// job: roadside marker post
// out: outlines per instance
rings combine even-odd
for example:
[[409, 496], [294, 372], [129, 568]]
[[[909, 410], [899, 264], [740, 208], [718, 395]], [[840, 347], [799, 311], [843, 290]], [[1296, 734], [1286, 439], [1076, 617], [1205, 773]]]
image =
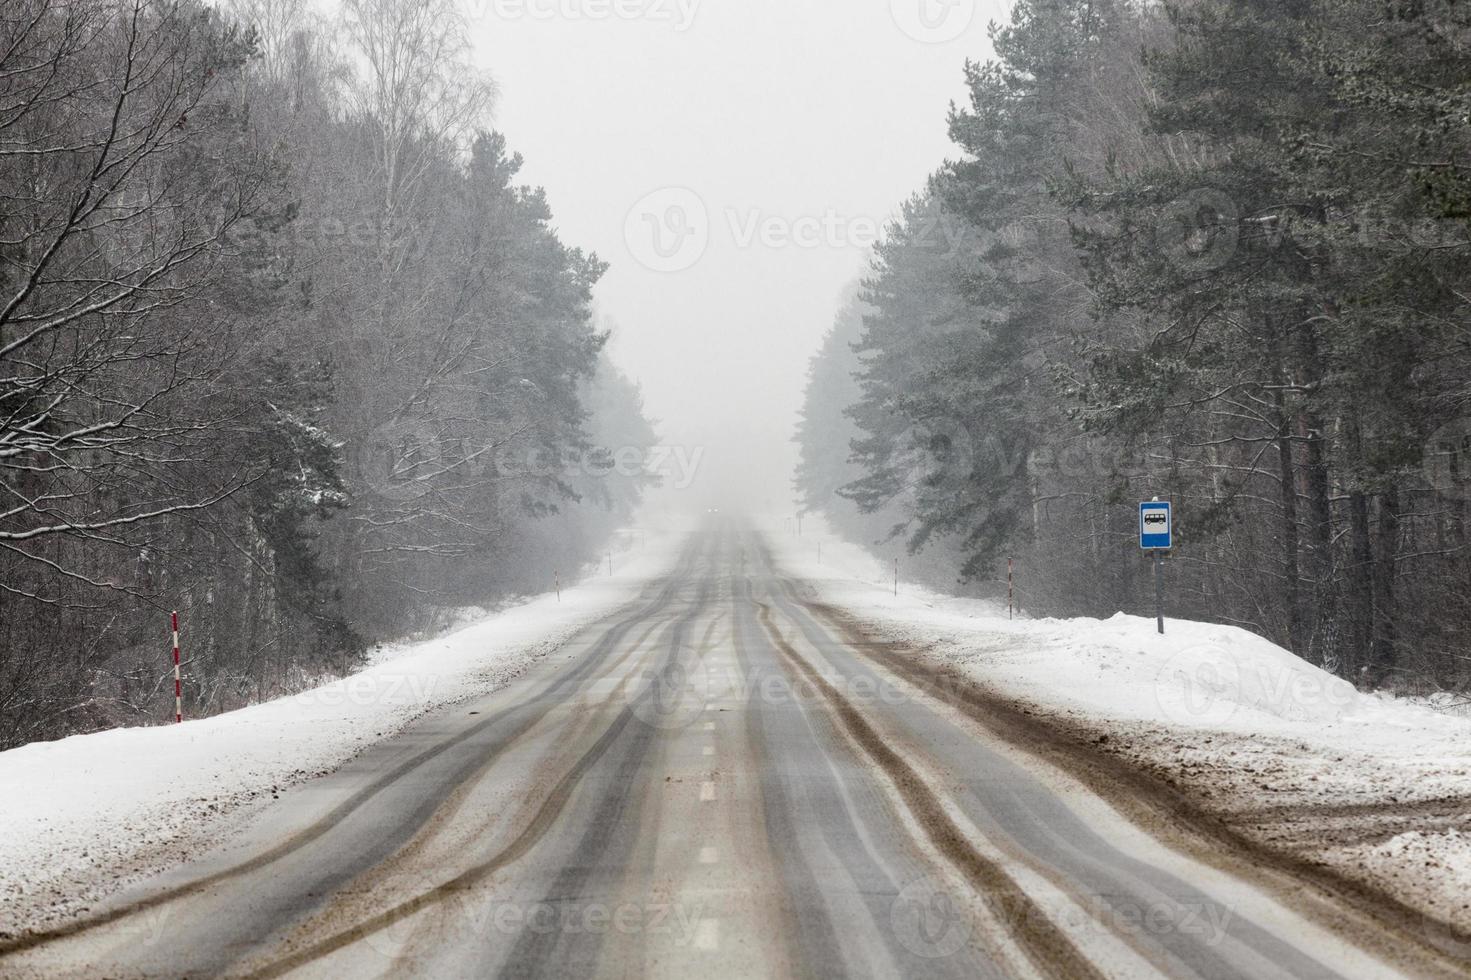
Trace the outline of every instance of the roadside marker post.
[[1008, 618], [1010, 621], [1013, 617], [1014, 603], [1014, 558], [1008, 557], [1007, 565], [1008, 571]]
[[896, 556], [894, 560], [894, 570], [893, 574], [894, 588], [894, 594], [897, 598], [898, 590], [899, 560]]
[[1162, 636], [1165, 632], [1163, 612], [1163, 555], [1173, 547], [1173, 524], [1171, 503], [1155, 497], [1152, 501], [1142, 502], [1139, 507], [1139, 539], [1141, 549], [1151, 552], [1154, 566], [1156, 614], [1158, 631]]
[[172, 611], [171, 616], [172, 650], [175, 686], [176, 712], [176, 723], [182, 723], [182, 701], [181, 662], [179, 636], [178, 617], [177, 611]]

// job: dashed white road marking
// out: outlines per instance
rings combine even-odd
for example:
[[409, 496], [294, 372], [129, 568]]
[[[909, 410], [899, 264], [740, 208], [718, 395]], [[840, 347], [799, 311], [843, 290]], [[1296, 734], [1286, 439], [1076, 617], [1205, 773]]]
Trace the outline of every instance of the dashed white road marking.
[[701, 848], [699, 855], [699, 863], [703, 865], [712, 865], [718, 863], [719, 858], [717, 848], [708, 846]]
[[696, 949], [711, 951], [719, 949], [719, 924], [717, 920], [706, 919], [700, 922], [695, 930], [694, 945]]
[[706, 781], [702, 783], [700, 794], [700, 799], [702, 802], [707, 801], [714, 801], [716, 798], [715, 783], [712, 781]]
[[717, 728], [715, 724], [712, 720], [712, 722], [706, 722], [704, 725], [704, 730], [709, 731], [713, 731]]
[[703, 756], [713, 756], [715, 753], [715, 749], [711, 746], [705, 746], [703, 749]]

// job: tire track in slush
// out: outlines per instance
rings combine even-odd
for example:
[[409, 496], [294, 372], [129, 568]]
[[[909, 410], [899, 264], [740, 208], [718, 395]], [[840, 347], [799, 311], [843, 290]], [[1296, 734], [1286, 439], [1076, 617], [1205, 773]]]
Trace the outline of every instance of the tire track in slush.
[[[274, 955], [301, 942], [314, 931], [327, 931], [323, 924], [335, 916], [350, 920], [357, 917], [340, 908], [341, 899], [392, 877], [395, 868], [401, 868], [444, 830], [449, 819], [464, 806], [470, 792], [500, 758], [548, 716], [549, 710], [539, 714], [527, 728], [518, 731], [478, 758], [480, 762], [471, 773], [468, 766], [457, 770], [445, 784], [454, 787], [449, 793], [430, 796], [416, 814], [428, 809], [430, 815], [417, 819], [413, 824], [417, 829], [402, 846], [371, 863], [361, 862], [359, 866], [315, 887], [313, 892], [326, 897], [325, 901], [312, 911], [301, 915], [294, 928], [281, 939]], [[638, 654], [650, 636], [668, 623], [663, 620], [664, 608], [647, 610], [637, 621], [657, 617], [623, 653], [604, 655], [592, 662], [606, 669], [615, 669]], [[241, 963], [259, 962], [273, 953], [255, 952], [235, 957], [230, 962], [231, 972], [239, 974]], [[625, 680], [601, 706], [617, 699], [627, 685]], [[553, 688], [549, 688], [542, 696], [549, 697]], [[559, 705], [571, 702], [559, 699]], [[223, 966], [214, 972], [225, 972]]]
[[832, 628], [850, 648], [993, 733], [1003, 742], [1035, 755], [1078, 780], [1132, 822], [1196, 860], [1235, 876], [1244, 875], [1273, 895], [1283, 895], [1284, 882], [1310, 883], [1319, 893], [1286, 892], [1297, 911], [1333, 932], [1370, 940], [1371, 948], [1403, 953], [1414, 950], [1412, 967], [1438, 977], [1471, 978], [1471, 966], [1440, 948], [1460, 949], [1470, 940], [1441, 921], [1430, 923], [1395, 899], [1295, 854], [1274, 851], [1253, 841], [1148, 772], [1127, 765], [1091, 746], [1091, 738], [1070, 735], [1066, 720], [1032, 714], [964, 678], [921, 666], [908, 657], [881, 656], [895, 645], [867, 637], [843, 610], [794, 595], [793, 600]]
[[[780, 906], [786, 924], [780, 934], [792, 963], [803, 963], [811, 976], [830, 975], [834, 964], [853, 962], [853, 947], [835, 929], [822, 884], [831, 872], [817, 872], [807, 859], [804, 830], [811, 827], [854, 885], [856, 898], [872, 920], [874, 936], [900, 976], [966, 977], [970, 980], [998, 980], [1006, 974], [996, 959], [940, 960], [918, 953], [895, 933], [895, 903], [902, 891], [879, 855], [887, 850], [869, 835], [878, 832], [891, 833], [928, 866], [929, 862], [894, 809], [892, 797], [862, 751], [854, 752], [852, 740], [823, 703], [808, 708], [794, 697], [789, 711], [772, 709], [763, 695], [765, 677], [791, 677], [793, 669], [779, 658], [758, 618], [758, 605], [750, 581], [743, 582], [738, 651], [748, 672], [747, 739], [752, 760], [761, 775], [761, 811], [775, 867], [773, 878], [781, 883]], [[847, 786], [835, 770], [832, 744], [843, 756], [840, 765], [850, 765], [862, 776], [865, 788], [880, 797], [884, 824], [871, 825], [855, 801], [859, 788]], [[785, 770], [800, 764], [799, 760], [811, 760], [794, 785]], [[758, 667], [756, 651], [765, 655]]]
[[[434, 812], [404, 845], [380, 862], [362, 871], [355, 877], [326, 891], [333, 893], [333, 897], [295, 924], [280, 943], [285, 948], [289, 948], [320, 928], [321, 923], [334, 917], [351, 919], [355, 916], [341, 908], [342, 896], [370, 894], [380, 887], [386, 887], [433, 844], [447, 828], [454, 826], [467, 805], [475, 788], [515, 743], [510, 743], [485, 755], [481, 765], [439, 802]], [[622, 684], [608, 698], [596, 704], [584, 717], [575, 721], [559, 740], [576, 745], [600, 725], [604, 708], [622, 696], [623, 688]], [[618, 658], [612, 666], [613, 670], [647, 643], [651, 635], [666, 624], [654, 622], [630, 646], [630, 654]], [[499, 818], [498, 814], [487, 813], [475, 819], [478, 832], [488, 833]], [[555, 746], [547, 755], [548, 760], [559, 756]], [[518, 813], [523, 814], [533, 809], [529, 801]], [[235, 962], [244, 962], [260, 954], [248, 954]]]
[[932, 845], [965, 876], [976, 890], [1022, 913], [1012, 918], [1013, 936], [1036, 966], [1047, 975], [1074, 980], [1104, 980], [1104, 976], [1082, 953], [1066, 935], [1006, 873], [999, 865], [974, 850], [927, 784], [840, 693], [789, 644], [772, 623], [770, 605], [758, 601], [760, 622], [783, 659], [809, 681], [822, 695], [851, 737], [888, 777]]
[[[468, 869], [445, 882], [326, 939], [243, 975], [250, 980], [270, 980], [284, 975], [365, 939], [372, 934], [392, 926], [434, 905], [456, 896], [463, 896], [530, 851], [555, 824], [573, 793], [587, 772], [600, 762], [635, 717], [634, 705], [622, 710], [599, 739], [556, 784], [531, 821], [512, 842], [491, 858]], [[703, 589], [698, 605], [705, 605], [706, 593]], [[653, 696], [652, 685], [643, 696]], [[645, 724], [644, 731], [652, 732]], [[677, 654], [678, 646], [671, 648]]]
[[[647, 763], [651, 747], [665, 735], [656, 726], [644, 723], [623, 749], [610, 785], [613, 790], [600, 798], [571, 857], [542, 898], [543, 904], [552, 903], [568, 895], [582, 895], [595, 868], [617, 847], [623, 853], [631, 852], [640, 830], [639, 816], [644, 802], [634, 791], [649, 784], [638, 778]], [[523, 930], [498, 973], [502, 976], [530, 976], [550, 974], [585, 975], [590, 971], [579, 968], [594, 961], [604, 936], [598, 931], [579, 933], [578, 938], [595, 946], [590, 954], [584, 950], [580, 962], [573, 961], [564, 972], [552, 968], [553, 955], [559, 951], [564, 959], [572, 959], [579, 950], [556, 946], [567, 934]], [[671, 633], [668, 653], [657, 669], [660, 676], [678, 661], [687, 631], [707, 610], [711, 602], [712, 578], [702, 580], [699, 597], [691, 610], [676, 623]], [[700, 648], [699, 659], [709, 650], [709, 638], [720, 622], [712, 619]], [[656, 696], [657, 679], [646, 690], [643, 697]]]
[[[505, 709], [410, 758], [350, 796], [312, 824], [256, 857], [177, 887], [88, 917], [0, 942], [0, 959], [103, 927], [199, 893], [221, 883], [266, 868], [324, 836], [379, 793], [419, 767], [515, 715], [526, 713], [531, 716], [509, 733], [502, 744], [510, 744], [527, 731], [557, 703], [552, 697], [569, 685], [581, 683], [635, 625], [669, 605], [685, 571], [703, 554], [704, 547], [691, 546], [676, 571], [648, 606], [622, 620], [603, 634], [588, 657], [527, 704]], [[540, 713], [528, 710], [545, 703]]]
[[[796, 843], [800, 837], [793, 813], [795, 809], [782, 773], [776, 770], [767, 731], [768, 725], [759, 689], [758, 671], [748, 630], [758, 629], [748, 608], [743, 615], [733, 611], [733, 636], [737, 656], [749, 678], [744, 730], [748, 754], [758, 775], [762, 826], [775, 875], [780, 882], [778, 923], [787, 960], [792, 964], [841, 961], [840, 942], [825, 906], [810, 894], [816, 880], [805, 854]], [[741, 579], [739, 595], [732, 595], [732, 605], [754, 606], [755, 601], [750, 580]]]
[[776, 570], [774, 558], [763, 540], [754, 547], [786, 594], [786, 598], [815, 621], [825, 623], [844, 648], [894, 674], [936, 700], [960, 712], [1005, 743], [1032, 754], [1077, 779], [1129, 819], [1178, 850], [1234, 876], [1244, 873], [1271, 894], [1281, 894], [1284, 881], [1307, 882], [1320, 891], [1309, 905], [1303, 902], [1305, 894], [1296, 888], [1289, 893], [1297, 910], [1332, 932], [1369, 940], [1369, 947], [1390, 954], [1414, 952], [1407, 966], [1435, 977], [1471, 977], [1467, 962], [1448, 957], [1440, 945], [1463, 949], [1465, 940], [1443, 923], [1429, 923], [1393, 899], [1292, 854], [1276, 851], [1250, 840], [1174, 788], [1158, 782], [1157, 777], [1096, 749], [1092, 736], [1079, 735], [1057, 716], [1039, 716], [955, 672], [923, 665], [915, 657], [891, 655], [903, 645], [870, 637], [852, 615], [840, 608], [801, 595], [800, 581]]
[[[569, 896], [584, 894], [595, 867], [609, 863], [606, 859], [610, 851], [626, 856], [634, 852], [642, 826], [642, 797], [633, 796], [636, 790], [658, 784], [640, 777], [653, 744], [665, 734], [640, 716], [641, 724], [627, 745], [618, 747], [622, 757], [611, 761], [616, 773], [609, 781], [614, 791], [600, 798], [571, 857], [564, 862], [562, 871], [541, 897], [538, 905], [554, 905]], [[581, 976], [591, 973], [605, 936], [595, 930], [578, 933], [551, 933], [524, 929], [495, 975], [503, 977], [553, 975]], [[662, 675], [686, 647], [686, 629], [703, 616], [709, 604], [709, 583], [705, 583], [693, 609], [670, 629], [669, 653], [655, 670], [645, 672]], [[594, 944], [594, 949], [562, 949], [562, 959], [573, 961], [560, 971], [550, 968], [556, 951], [549, 943], [569, 936]], [[722, 619], [717, 615], [706, 628], [695, 659], [700, 661], [711, 648], [710, 639]], [[638, 698], [657, 697], [654, 681]], [[633, 863], [625, 859], [616, 865], [628, 871]], [[634, 678], [627, 676], [619, 686], [621, 693]]]

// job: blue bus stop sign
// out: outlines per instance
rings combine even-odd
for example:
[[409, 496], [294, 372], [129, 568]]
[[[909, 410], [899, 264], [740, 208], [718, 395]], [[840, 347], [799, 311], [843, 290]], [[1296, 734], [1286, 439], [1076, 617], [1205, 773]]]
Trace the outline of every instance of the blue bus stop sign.
[[1173, 525], [1171, 503], [1167, 501], [1152, 501], [1140, 503], [1140, 548], [1146, 550], [1170, 550], [1172, 546]]

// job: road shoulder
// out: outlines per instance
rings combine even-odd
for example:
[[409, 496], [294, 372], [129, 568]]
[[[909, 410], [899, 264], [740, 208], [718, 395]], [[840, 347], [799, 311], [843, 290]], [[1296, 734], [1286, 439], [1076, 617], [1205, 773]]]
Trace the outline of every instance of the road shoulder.
[[644, 552], [624, 556], [612, 577], [600, 572], [557, 594], [537, 596], [444, 635], [389, 650], [363, 671], [302, 693], [222, 715], [176, 725], [112, 730], [0, 752], [0, 896], [0, 941], [54, 927], [85, 914], [122, 889], [191, 860], [234, 834], [289, 788], [329, 774], [435, 712], [495, 692], [515, 680], [582, 631], [638, 599], [642, 590], [673, 567], [679, 538], [652, 535]]
[[[1422, 940], [1455, 960], [1471, 959], [1471, 725], [1420, 706], [1338, 690], [1327, 677], [1262, 641], [1224, 628], [1177, 629], [1178, 657], [1152, 635], [1153, 621], [1123, 617], [1107, 621], [1007, 621], [1005, 608], [935, 595], [902, 583], [897, 597], [876, 563], [865, 564], [829, 540], [820, 565], [811, 545], [771, 536], [780, 560], [802, 587], [812, 607], [881, 656], [912, 665], [919, 681], [952, 695], [998, 734], [1082, 779], [1134, 819], [1198, 857], [1239, 870], [1247, 860], [1279, 891], [1308, 884], [1320, 896], [1357, 908], [1394, 932]], [[1200, 670], [1213, 655], [1213, 644], [1229, 650], [1236, 673]]]

